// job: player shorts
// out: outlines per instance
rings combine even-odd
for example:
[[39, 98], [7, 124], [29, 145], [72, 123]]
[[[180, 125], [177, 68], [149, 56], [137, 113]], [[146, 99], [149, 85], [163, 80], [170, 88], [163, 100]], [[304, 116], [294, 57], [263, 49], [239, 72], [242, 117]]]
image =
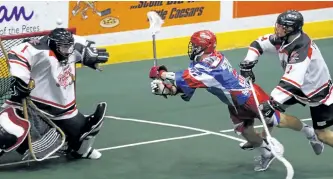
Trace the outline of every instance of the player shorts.
[[310, 107], [310, 111], [314, 129], [324, 129], [329, 127], [333, 125], [333, 104], [332, 104], [329, 106], [322, 104], [321, 105], [314, 107]]
[[[234, 125], [234, 129], [236, 133], [242, 133], [245, 127], [253, 125], [255, 119], [260, 119], [257, 106], [255, 102], [255, 100], [252, 93], [251, 92], [251, 96], [245, 104], [241, 105], [231, 106], [230, 104], [228, 107], [230, 115], [230, 117]], [[259, 86], [255, 84], [253, 84], [254, 89], [256, 92], [257, 98], [260, 104], [261, 103], [262, 103], [268, 100], [269, 100], [269, 95]], [[272, 118], [273, 118], [273, 121], [277, 121], [277, 123], [280, 119], [280, 115], [279, 111], [276, 111]]]

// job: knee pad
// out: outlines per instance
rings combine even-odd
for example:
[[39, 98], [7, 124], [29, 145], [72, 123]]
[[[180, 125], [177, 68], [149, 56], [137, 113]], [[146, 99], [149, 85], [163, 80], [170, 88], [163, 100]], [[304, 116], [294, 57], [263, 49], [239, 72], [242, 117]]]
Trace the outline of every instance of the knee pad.
[[86, 117], [87, 121], [83, 131], [84, 131], [80, 138], [80, 141], [82, 141], [89, 136], [96, 136], [99, 132], [102, 126], [107, 107], [107, 103], [105, 102], [99, 103], [94, 113]]
[[21, 145], [27, 136], [30, 129], [30, 122], [22, 118], [18, 115], [16, 110], [18, 110], [18, 109], [11, 107], [9, 107], [0, 112], [0, 149], [5, 152], [8, 152], [16, 148], [20, 145]]

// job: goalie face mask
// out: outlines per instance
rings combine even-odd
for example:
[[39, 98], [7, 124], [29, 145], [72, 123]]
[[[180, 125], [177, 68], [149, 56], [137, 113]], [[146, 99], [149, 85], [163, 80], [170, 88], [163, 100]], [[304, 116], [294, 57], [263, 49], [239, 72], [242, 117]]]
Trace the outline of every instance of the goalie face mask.
[[68, 60], [68, 58], [74, 51], [74, 38], [71, 32], [70, 32], [63, 28], [57, 28], [53, 30], [48, 37], [48, 44], [50, 48], [55, 54], [60, 63], [65, 64], [67, 64]]

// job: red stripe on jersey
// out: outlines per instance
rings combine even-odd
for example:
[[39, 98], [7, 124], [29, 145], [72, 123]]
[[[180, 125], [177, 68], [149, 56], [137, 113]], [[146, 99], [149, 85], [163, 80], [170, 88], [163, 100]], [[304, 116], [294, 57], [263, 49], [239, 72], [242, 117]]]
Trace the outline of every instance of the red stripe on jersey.
[[21, 62], [17, 60], [9, 60], [8, 59], [9, 63], [13, 63], [18, 64], [24, 67], [28, 70], [30, 71], [30, 69], [26, 64]]
[[279, 86], [278, 86], [275, 88], [286, 94], [289, 96], [293, 96], [292, 93], [291, 93], [288, 91]]
[[55, 54], [52, 50], [49, 50], [49, 56], [51, 56], [57, 59], [56, 55]]
[[255, 52], [259, 57], [260, 55], [259, 51], [255, 48], [251, 47], [249, 47], [249, 50], [251, 50]]
[[15, 55], [21, 59], [22, 60], [28, 63], [29, 63], [27, 59], [24, 57], [11, 50], [8, 52], [11, 53]]
[[75, 105], [74, 109], [71, 110], [66, 112], [67, 113], [61, 114], [63, 115], [67, 115], [71, 114], [77, 110], [77, 107]]
[[286, 81], [299, 88], [301, 88], [301, 85], [294, 81], [285, 77], [282, 77], [282, 80]]
[[332, 85], [329, 91], [329, 94], [322, 100], [320, 101], [323, 103], [325, 103], [332, 93], [333, 87]]
[[200, 87], [204, 88], [207, 86], [200, 81], [196, 79], [192, 76], [191, 75], [189, 72], [188, 68], [187, 70], [185, 70], [182, 76], [185, 81], [189, 87], [194, 88], [200, 88]]
[[67, 105], [63, 105], [59, 104], [46, 100], [35, 97], [32, 96], [31, 98], [42, 103], [49, 104], [47, 105], [52, 105], [57, 107], [65, 109], [70, 107], [75, 104], [76, 101], [74, 100], [68, 104]]
[[310, 60], [311, 60], [312, 52], [313, 50], [311, 46], [311, 41], [309, 44], [308, 54], [307, 55]]
[[322, 89], [328, 86], [328, 82], [326, 83], [314, 91], [310, 93], [307, 95], [306, 96], [310, 98], [312, 96]]

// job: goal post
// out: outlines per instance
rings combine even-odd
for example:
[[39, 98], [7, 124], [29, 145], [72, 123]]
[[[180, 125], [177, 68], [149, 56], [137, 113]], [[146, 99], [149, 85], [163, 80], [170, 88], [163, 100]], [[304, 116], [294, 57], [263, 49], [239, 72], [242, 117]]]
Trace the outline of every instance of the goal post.
[[[2, 45], [3, 48], [0, 48], [0, 106], [10, 97], [9, 95], [10, 81], [11, 81], [9, 68], [8, 62], [5, 57], [5, 56], [12, 47], [21, 44], [24, 40], [31, 39], [36, 39], [38, 40], [47, 35], [52, 31], [50, 30], [44, 30], [46, 31], [41, 31], [28, 33], [24, 33], [12, 35], [8, 35], [0, 36], [0, 41]], [[71, 31], [74, 35], [76, 32], [76, 28], [68, 28], [67, 30]]]

